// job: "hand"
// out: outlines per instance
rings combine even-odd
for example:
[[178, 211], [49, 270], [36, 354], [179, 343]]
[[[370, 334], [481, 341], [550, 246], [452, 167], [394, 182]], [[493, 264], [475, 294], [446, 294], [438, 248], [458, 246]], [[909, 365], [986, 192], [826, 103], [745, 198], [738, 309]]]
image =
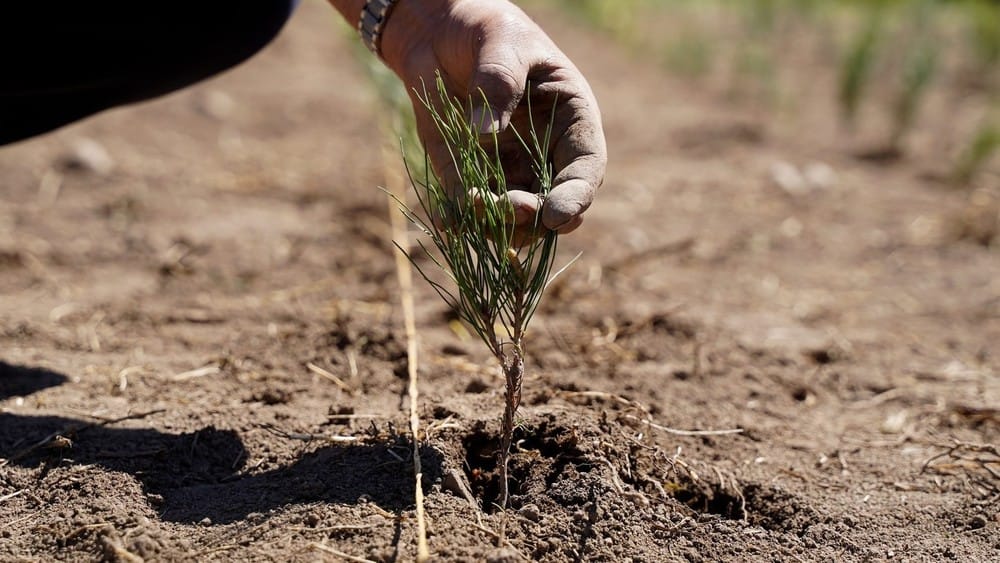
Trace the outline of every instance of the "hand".
[[414, 104], [418, 130], [434, 167], [447, 189], [461, 189], [449, 152], [419, 96], [432, 88], [439, 71], [450, 95], [461, 100], [481, 100], [484, 94], [488, 105], [475, 105], [470, 112], [471, 123], [481, 126], [482, 143], [492, 143], [495, 129], [507, 181], [508, 196], [515, 210], [515, 224], [521, 232], [532, 229], [539, 206], [538, 182], [531, 168], [532, 159], [513, 132], [529, 133], [529, 101], [535, 124], [548, 124], [555, 112], [549, 153], [554, 175], [552, 188], [542, 205], [541, 216], [544, 227], [565, 234], [579, 227], [604, 177], [607, 159], [606, 146], [598, 105], [590, 87], [578, 69], [525, 13], [506, 0], [400, 0], [390, 17], [382, 36], [382, 54], [388, 66], [404, 81]]

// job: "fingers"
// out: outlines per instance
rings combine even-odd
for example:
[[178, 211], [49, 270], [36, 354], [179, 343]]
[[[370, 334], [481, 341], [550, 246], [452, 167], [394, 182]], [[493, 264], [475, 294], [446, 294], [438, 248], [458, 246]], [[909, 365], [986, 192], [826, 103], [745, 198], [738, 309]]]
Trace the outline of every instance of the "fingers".
[[534, 226], [537, 218], [541, 201], [538, 195], [534, 193], [518, 190], [510, 190], [506, 192], [506, 197], [510, 204], [513, 211], [513, 223], [517, 226]]
[[537, 222], [537, 218], [541, 201], [537, 194], [518, 190], [511, 190], [502, 195], [498, 195], [488, 190], [474, 189], [469, 192], [474, 199], [476, 215], [480, 218], [485, 217], [487, 200], [501, 213], [503, 222], [519, 227], [533, 227]]
[[[510, 244], [513, 248], [518, 249], [543, 235], [546, 230], [540, 224], [538, 219], [541, 205], [541, 199], [537, 194], [519, 190], [510, 190], [501, 196], [488, 190], [474, 189], [469, 191], [469, 195], [472, 199], [474, 214], [478, 220], [484, 220], [487, 215], [487, 206], [493, 207], [494, 213], [499, 212], [501, 220], [512, 228]], [[436, 220], [434, 225], [440, 230], [444, 230], [448, 226], [444, 221]]]
[[551, 230], [556, 230], [562, 233], [564, 228], [580, 217], [590, 206], [595, 196], [597, 189], [595, 185], [585, 180], [574, 178], [554, 186], [546, 199], [542, 214], [542, 225]]
[[572, 227], [572, 222], [588, 209], [604, 179], [607, 163], [607, 151], [600, 113], [592, 93], [580, 74], [567, 80], [569, 89], [576, 90], [574, 97], [565, 100], [557, 110], [557, 128], [562, 130], [555, 142], [552, 154], [556, 174], [543, 211], [543, 223], [547, 228], [561, 232], [568, 227], [577, 228], [578, 224]]
[[[512, 114], [523, 98], [531, 62], [524, 55], [524, 49], [511, 48], [512, 44], [511, 38], [503, 36], [504, 40], [485, 38], [477, 55], [472, 76], [469, 85], [472, 107], [470, 117], [472, 125], [478, 129], [480, 134], [487, 135], [500, 132], [506, 129], [510, 122]], [[491, 31], [490, 34], [504, 33], [503, 29]]]
[[[501, 192], [507, 187], [513, 225], [518, 229], [536, 229], [539, 216], [543, 228], [565, 234], [579, 227], [603, 180], [607, 163], [607, 151], [600, 114], [595, 97], [581, 73], [533, 24], [515, 18], [503, 18], [471, 35], [469, 43], [460, 48], [439, 50], [447, 60], [419, 61], [421, 68], [446, 68], [444, 75], [448, 90], [459, 99], [471, 100], [468, 117], [476, 130], [483, 136], [480, 140], [489, 152], [498, 151], [507, 186], [464, 186], [452, 154], [428, 113], [415, 102], [418, 128], [435, 170], [448, 196], [460, 202], [475, 188]], [[546, 123], [552, 116], [548, 111], [555, 111], [549, 156], [555, 174], [552, 187], [539, 211], [539, 198], [532, 193], [513, 188], [520, 185], [526, 190], [539, 188], [531, 157], [511, 129], [516, 128], [520, 134], [532, 116]], [[530, 94], [532, 104], [524, 102]], [[530, 80], [531, 92], [525, 92]], [[469, 10], [478, 5], [467, 4]]]

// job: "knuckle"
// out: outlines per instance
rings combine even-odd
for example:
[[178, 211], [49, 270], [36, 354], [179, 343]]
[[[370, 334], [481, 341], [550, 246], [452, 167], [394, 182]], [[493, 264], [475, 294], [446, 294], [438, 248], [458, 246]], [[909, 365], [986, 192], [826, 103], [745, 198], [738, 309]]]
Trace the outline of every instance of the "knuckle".
[[513, 67], [511, 63], [504, 61], [486, 61], [479, 64], [479, 72], [484, 90], [499, 90], [506, 93], [517, 93], [521, 91], [523, 78]]

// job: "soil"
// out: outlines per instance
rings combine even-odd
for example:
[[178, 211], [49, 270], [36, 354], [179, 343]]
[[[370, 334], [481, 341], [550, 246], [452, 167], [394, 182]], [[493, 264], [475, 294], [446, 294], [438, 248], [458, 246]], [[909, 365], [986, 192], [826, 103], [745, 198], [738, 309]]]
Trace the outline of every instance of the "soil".
[[[583, 253], [549, 293], [528, 337], [529, 360], [507, 517], [492, 505], [498, 490], [494, 456], [502, 406], [502, 379], [482, 345], [468, 337], [429, 287], [418, 285], [423, 478], [431, 551], [439, 561], [1000, 561], [1000, 268], [995, 223], [999, 175], [987, 175], [976, 192], [953, 190], [933, 178], [938, 161], [929, 142], [891, 163], [857, 159], [830, 118], [781, 121], [663, 72], [577, 26], [551, 17], [548, 28], [590, 78], [604, 109], [611, 154], [607, 182], [584, 227], [561, 241], [563, 262]], [[404, 335], [385, 202], [376, 99], [328, 7], [306, 2], [279, 40], [258, 57], [228, 74], [162, 100], [117, 110], [0, 153], [0, 561], [337, 561], [340, 553], [375, 561], [413, 561], [416, 543]], [[819, 162], [812, 184], [776, 183], [775, 162], [806, 169]], [[505, 517], [508, 542], [499, 548], [494, 534]]]

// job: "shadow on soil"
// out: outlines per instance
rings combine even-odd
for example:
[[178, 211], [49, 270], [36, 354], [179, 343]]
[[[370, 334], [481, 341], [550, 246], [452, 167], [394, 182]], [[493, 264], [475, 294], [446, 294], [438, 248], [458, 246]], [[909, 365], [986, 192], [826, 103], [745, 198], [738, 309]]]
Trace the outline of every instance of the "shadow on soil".
[[0, 360], [0, 400], [20, 396], [26, 396], [50, 387], [54, 387], [62, 384], [68, 380], [67, 376], [42, 368], [34, 368], [9, 364]]
[[[412, 473], [410, 469], [410, 442], [403, 437], [385, 439], [375, 443], [325, 446], [303, 455], [290, 465], [249, 475], [241, 472], [247, 465], [247, 452], [237, 432], [209, 427], [183, 434], [170, 434], [147, 428], [122, 429], [96, 425], [91, 421], [52, 416], [22, 416], [0, 413], [0, 457], [18, 466], [43, 468], [44, 472], [63, 465], [98, 465], [111, 471], [130, 474], [143, 484], [148, 500], [164, 520], [183, 523], [204, 522], [207, 517], [214, 525], [227, 523], [289, 504], [323, 502], [339, 504], [373, 502], [390, 511], [401, 510], [411, 505], [413, 497]], [[66, 376], [30, 368], [14, 368], [14, 385], [6, 374], [12, 366], [5, 366], [3, 389], [36, 390], [65, 381]], [[442, 455], [427, 446], [421, 452], [425, 482], [433, 482], [441, 475]], [[94, 484], [113, 488], [116, 476]]]

